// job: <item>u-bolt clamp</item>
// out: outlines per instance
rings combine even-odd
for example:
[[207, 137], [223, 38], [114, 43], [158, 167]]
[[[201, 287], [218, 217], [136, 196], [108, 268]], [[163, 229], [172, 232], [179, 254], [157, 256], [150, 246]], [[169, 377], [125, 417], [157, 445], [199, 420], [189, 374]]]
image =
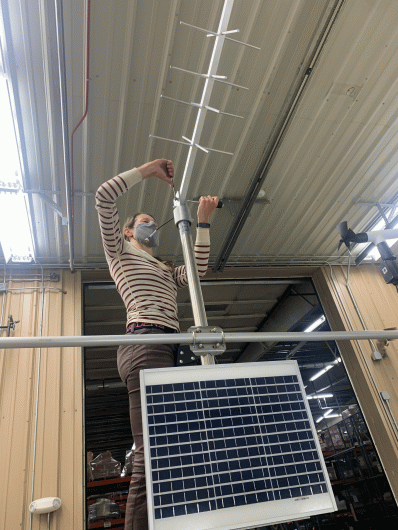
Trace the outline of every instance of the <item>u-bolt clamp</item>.
[[[188, 329], [188, 332], [191, 332], [193, 336], [193, 342], [190, 346], [190, 350], [197, 356], [201, 355], [202, 356], [210, 354], [213, 355], [219, 355], [223, 353], [226, 349], [225, 335], [223, 331], [220, 327], [210, 326], [193, 326]], [[221, 334], [222, 340], [220, 344], [220, 341], [215, 339], [214, 342], [208, 342], [204, 343], [200, 341], [199, 333], [217, 333]]]

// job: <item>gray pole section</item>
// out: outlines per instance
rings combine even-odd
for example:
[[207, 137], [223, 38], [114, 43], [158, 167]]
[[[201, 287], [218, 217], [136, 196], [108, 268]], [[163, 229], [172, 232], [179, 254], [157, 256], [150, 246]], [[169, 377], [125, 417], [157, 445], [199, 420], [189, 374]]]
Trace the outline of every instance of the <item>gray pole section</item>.
[[[185, 219], [178, 222], [178, 226], [181, 240], [183, 254], [186, 270], [195, 326], [203, 327], [208, 326], [203, 297], [193, 249], [193, 246], [191, 234], [191, 222]], [[214, 355], [208, 354], [201, 357], [201, 363], [205, 365], [211, 364], [215, 364]], [[187, 209], [183, 207], [182, 210]]]
[[185, 220], [178, 223], [178, 225], [181, 241], [183, 254], [186, 270], [194, 320], [195, 326], [206, 326], [208, 325], [200, 283], [193, 251], [193, 246], [191, 234], [191, 226], [189, 222]]
[[[72, 336], [37, 337], [6, 337], [0, 338], [0, 348], [6, 349], [29, 348], [79, 347], [88, 346], [113, 346], [133, 344], [194, 344], [194, 338], [193, 333], [180, 333], [182, 334], [118, 335]], [[309, 332], [272, 332], [268, 333], [254, 332], [225, 332], [224, 337], [225, 343], [236, 342], [289, 342], [312, 341], [319, 342], [337, 340], [362, 340], [377, 339], [398, 340], [398, 330], [375, 330], [367, 331]], [[222, 333], [200, 333], [200, 342], [204, 344], [212, 344], [223, 341]]]

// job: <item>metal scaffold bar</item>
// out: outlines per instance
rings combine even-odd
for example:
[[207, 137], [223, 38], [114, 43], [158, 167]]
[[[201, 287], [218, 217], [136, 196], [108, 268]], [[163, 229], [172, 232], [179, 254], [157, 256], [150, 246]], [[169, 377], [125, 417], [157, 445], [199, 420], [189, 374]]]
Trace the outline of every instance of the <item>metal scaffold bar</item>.
[[[37, 348], [78, 347], [91, 346], [114, 346], [132, 344], [192, 344], [199, 341], [192, 333], [168, 334], [161, 333], [157, 335], [153, 334], [147, 335], [112, 335], [78, 336], [30, 337], [6, 337], [0, 338], [0, 349]], [[362, 340], [377, 339], [398, 340], [398, 330], [369, 330], [367, 331], [341, 331], [319, 332], [272, 332], [268, 333], [256, 332], [227, 332], [223, 334], [219, 333], [201, 333], [200, 342], [204, 344], [211, 344], [225, 340], [225, 343], [236, 342], [298, 342], [302, 341], [313, 342], [348, 340]]]

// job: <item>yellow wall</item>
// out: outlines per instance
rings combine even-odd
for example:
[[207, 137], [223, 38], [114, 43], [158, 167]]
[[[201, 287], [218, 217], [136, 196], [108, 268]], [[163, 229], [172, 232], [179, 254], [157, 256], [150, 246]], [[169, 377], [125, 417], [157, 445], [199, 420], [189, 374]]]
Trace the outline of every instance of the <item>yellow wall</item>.
[[[0, 350], [0, 439], [2, 476], [0, 482], [0, 529], [47, 529], [47, 516], [30, 515], [29, 508], [32, 492], [33, 461], [35, 469], [33, 499], [51, 496], [61, 497], [62, 507], [52, 515], [51, 529], [83, 529], [84, 502], [83, 497], [83, 445], [82, 352], [80, 348], [50, 348], [41, 350], [35, 349]], [[59, 282], [45, 281], [43, 336], [81, 335], [81, 287], [80, 274], [61, 270]], [[26, 281], [34, 275], [26, 271], [25, 281], [12, 282], [6, 282], [8, 290], [4, 300], [4, 313], [2, 325], [6, 325], [9, 314], [18, 323], [10, 336], [40, 336], [42, 305], [41, 281]], [[38, 401], [36, 445], [36, 458], [34, 454], [36, 405]], [[39, 360], [41, 355], [38, 400], [37, 391]], [[21, 273], [15, 273], [14, 277], [21, 278]], [[65, 290], [65, 294], [56, 289]], [[1, 336], [7, 336], [4, 330]]]
[[[380, 395], [380, 391], [387, 391], [391, 398], [389, 402], [394, 418], [398, 421], [398, 350], [396, 342], [391, 342], [387, 348], [387, 354], [382, 360], [376, 361], [372, 360], [373, 345], [377, 347], [376, 341], [372, 346], [371, 341], [339, 341], [338, 345], [346, 368], [360, 404], [396, 499], [398, 499], [398, 440], [391, 422], [391, 416]], [[321, 268], [313, 277], [317, 291], [332, 329], [341, 331], [360, 330], [364, 329], [355, 307], [353, 299], [358, 307], [367, 330], [381, 330], [398, 326], [398, 294], [394, 286], [386, 284], [377, 267], [373, 265], [362, 265], [350, 269], [347, 288], [347, 267], [333, 267], [333, 272], [328, 268]]]
[[[33, 499], [55, 495], [62, 499], [62, 508], [52, 516], [51, 530], [83, 530], [84, 499], [83, 470], [85, 460], [83, 443], [82, 352], [80, 348], [50, 348], [41, 351], [35, 472]], [[47, 517], [34, 515], [31, 520], [29, 509], [31, 494], [39, 350], [29, 349], [16, 350], [0, 350], [0, 447], [2, 470], [0, 485], [0, 528], [29, 530], [31, 521], [33, 530], [44, 530], [47, 526]], [[341, 354], [365, 416], [394, 493], [398, 498], [398, 445], [386, 410], [378, 394], [378, 390], [388, 391], [391, 397], [390, 403], [394, 416], [398, 419], [398, 352], [395, 343], [389, 344], [386, 357], [377, 362], [371, 360], [372, 347], [368, 341], [361, 341], [362, 353], [356, 341], [339, 342]], [[349, 285], [369, 330], [398, 326], [398, 295], [394, 287], [385, 284], [377, 268], [371, 265], [351, 269]], [[81, 274], [61, 270], [59, 283], [45, 282], [43, 336], [81, 335]], [[334, 267], [334, 282], [328, 268], [318, 269], [313, 277], [327, 317], [333, 330], [350, 330], [352, 324], [354, 329], [363, 329], [346, 287], [346, 268]], [[26, 288], [22, 290], [7, 291], [2, 325], [6, 324], [8, 315], [19, 321], [12, 336], [39, 336], [41, 317], [41, 281], [7, 283], [8, 288]], [[269, 275], [257, 268], [256, 276]], [[66, 295], [54, 289], [65, 289]], [[278, 271], [273, 271], [273, 276], [278, 277]], [[279, 271], [282, 277], [287, 271]], [[33, 286], [37, 289], [26, 289]]]

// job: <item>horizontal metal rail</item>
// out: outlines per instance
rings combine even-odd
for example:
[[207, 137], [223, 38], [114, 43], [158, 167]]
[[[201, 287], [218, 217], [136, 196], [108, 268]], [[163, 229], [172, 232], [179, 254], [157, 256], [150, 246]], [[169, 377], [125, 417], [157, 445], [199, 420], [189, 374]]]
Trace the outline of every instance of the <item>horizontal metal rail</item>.
[[388, 340], [398, 340], [398, 330], [368, 330], [366, 331], [346, 331], [314, 332], [310, 333], [302, 332], [272, 332], [268, 333], [260, 332], [228, 332], [223, 334], [219, 333], [194, 333], [167, 334], [127, 335], [66, 336], [32, 337], [6, 337], [0, 338], [0, 349], [35, 348], [106, 346], [115, 346], [133, 344], [186, 344], [201, 343], [205, 344], [239, 342], [290, 342], [313, 341], [317, 342], [347, 340], [367, 340], [371, 339]]

